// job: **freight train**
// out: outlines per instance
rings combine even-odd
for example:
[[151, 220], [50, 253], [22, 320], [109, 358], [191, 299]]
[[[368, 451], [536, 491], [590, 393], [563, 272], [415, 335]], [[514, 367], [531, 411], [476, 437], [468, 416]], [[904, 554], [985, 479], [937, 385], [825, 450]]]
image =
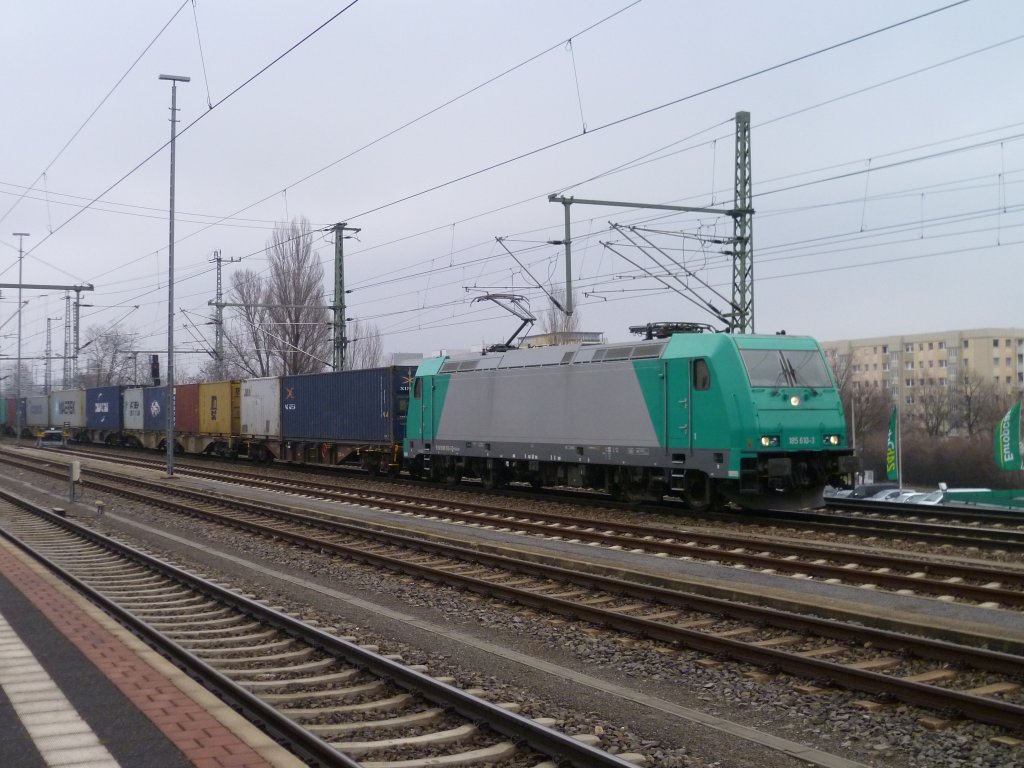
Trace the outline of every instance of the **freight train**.
[[[663, 338], [616, 344], [557, 346], [438, 356], [410, 366], [184, 385], [174, 387], [176, 451], [317, 464], [358, 463], [373, 473], [409, 474], [450, 483], [473, 477], [490, 489], [515, 483], [595, 489], [629, 501], [681, 495], [692, 508], [703, 509], [728, 501], [744, 507], [795, 507], [819, 504], [825, 484], [840, 485], [859, 467], [848, 442], [840, 397], [819, 345], [810, 337], [679, 333]], [[60, 427], [74, 440], [165, 449], [167, 387], [105, 388], [52, 392], [48, 397], [22, 399], [24, 422], [32, 429]], [[13, 424], [17, 401], [7, 400], [6, 424]]]

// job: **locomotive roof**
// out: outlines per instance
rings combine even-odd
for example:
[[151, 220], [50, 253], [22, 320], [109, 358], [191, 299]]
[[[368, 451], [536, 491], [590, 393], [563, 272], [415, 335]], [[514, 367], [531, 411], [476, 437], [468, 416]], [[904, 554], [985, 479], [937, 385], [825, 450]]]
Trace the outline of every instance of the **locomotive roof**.
[[484, 354], [476, 353], [457, 353], [444, 357], [438, 373], [449, 373], [461, 371], [591, 363], [661, 358], [670, 343], [697, 346], [690, 354], [709, 354], [724, 343], [765, 348], [804, 347], [815, 343], [808, 337], [765, 335], [750, 335], [738, 336], [721, 333], [711, 334], [676, 334], [668, 338], [594, 345], [576, 344], [509, 350]]

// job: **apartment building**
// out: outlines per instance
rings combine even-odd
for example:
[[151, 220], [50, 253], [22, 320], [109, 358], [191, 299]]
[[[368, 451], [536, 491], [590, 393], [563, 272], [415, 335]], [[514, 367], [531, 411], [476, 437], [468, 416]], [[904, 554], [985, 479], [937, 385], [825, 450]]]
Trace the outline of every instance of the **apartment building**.
[[908, 405], [914, 405], [916, 391], [938, 388], [955, 388], [965, 381], [990, 382], [1002, 393], [1019, 396], [1024, 390], [1024, 328], [985, 328], [979, 329], [822, 342], [822, 346], [837, 370], [848, 370], [849, 381], [854, 390], [867, 387], [891, 391], [893, 401], [901, 400]]

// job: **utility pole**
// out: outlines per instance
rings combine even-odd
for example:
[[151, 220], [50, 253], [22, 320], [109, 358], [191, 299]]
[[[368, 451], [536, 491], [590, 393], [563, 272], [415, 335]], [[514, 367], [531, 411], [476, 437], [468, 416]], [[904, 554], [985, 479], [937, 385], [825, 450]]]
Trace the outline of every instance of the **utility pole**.
[[222, 289], [222, 264], [240, 262], [241, 258], [222, 259], [221, 250], [215, 250], [212, 261], [216, 263], [216, 297], [213, 303], [216, 309], [215, 326], [215, 347], [217, 374], [218, 379], [224, 379], [224, 352], [223, 348], [224, 338], [223, 313], [224, 307]]
[[172, 81], [171, 114], [170, 169], [169, 236], [168, 299], [167, 394], [166, 399], [166, 456], [168, 477], [173, 476], [174, 460], [174, 336], [173, 332], [174, 310], [174, 235], [175, 213], [175, 164], [177, 109], [176, 104], [176, 90], [178, 82], [189, 82], [191, 78], [184, 76], [168, 75], [160, 74], [159, 79]]
[[49, 394], [51, 387], [51, 357], [52, 353], [51, 338], [51, 322], [52, 318], [47, 318], [45, 358], [44, 393]]
[[550, 240], [548, 244], [565, 246], [566, 272], [566, 315], [572, 315], [571, 230], [570, 206], [576, 204], [728, 215], [734, 219], [734, 249], [725, 253], [733, 256], [733, 293], [731, 311], [727, 313], [730, 333], [753, 333], [753, 281], [752, 226], [754, 210], [750, 207], [752, 196], [750, 142], [750, 112], [736, 112], [735, 196], [733, 209], [726, 209], [603, 200], [580, 199], [552, 194], [548, 196], [548, 201], [562, 203], [565, 211], [564, 236], [562, 240]]
[[351, 232], [355, 234], [362, 231], [358, 228], [348, 227], [346, 223], [336, 223], [332, 229], [335, 235], [335, 300], [333, 306], [333, 336], [334, 340], [333, 357], [333, 366], [335, 371], [345, 370], [347, 343], [345, 309], [345, 291], [343, 249], [343, 242], [346, 237], [345, 232]]
[[735, 115], [735, 164], [734, 217], [733, 288], [732, 301], [734, 309], [732, 328], [733, 333], [754, 333], [754, 298], [752, 232], [753, 222], [750, 138], [750, 112], [740, 111]]
[[16, 387], [16, 408], [17, 414], [16, 418], [17, 442], [20, 446], [21, 428], [21, 416], [20, 399], [22, 395], [21, 388], [21, 365], [22, 343], [22, 273], [23, 251], [23, 238], [31, 235], [29, 233], [17, 232], [12, 235], [19, 237], [18, 284], [18, 311]]
[[62, 389], [67, 389], [72, 378], [71, 372], [72, 356], [72, 341], [71, 332], [72, 324], [70, 291], [65, 291], [64, 335], [64, 355], [62, 375]]

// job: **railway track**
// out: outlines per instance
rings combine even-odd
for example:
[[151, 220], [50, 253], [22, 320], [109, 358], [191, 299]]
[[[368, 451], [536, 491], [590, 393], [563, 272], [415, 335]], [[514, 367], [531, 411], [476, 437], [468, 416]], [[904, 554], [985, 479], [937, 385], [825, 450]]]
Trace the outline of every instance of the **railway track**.
[[553, 768], [556, 760], [575, 766], [629, 767], [635, 763], [548, 727], [549, 723], [519, 716], [516, 705], [488, 702], [481, 691], [463, 690], [418, 668], [310, 625], [117, 542], [6, 493], [7, 503], [0, 503], [0, 533], [140, 633], [312, 765], [379, 768], [399, 762], [410, 767], [431, 765]]
[[[494, 554], [486, 554], [436, 541], [429, 541], [284, 509], [175, 488], [182, 501], [169, 501], [166, 484], [143, 482], [133, 478], [123, 492], [141, 501], [332, 556], [339, 556], [540, 610], [647, 637], [678, 648], [689, 648], [707, 655], [708, 665], [727, 658], [756, 665], [770, 674], [779, 671], [933, 709], [1013, 729], [1024, 725], [1021, 684], [1024, 673], [1024, 656], [997, 652], [708, 598]], [[112, 474], [102, 482], [106, 489], [119, 481]]]
[[[800, 510], [764, 510], [754, 514], [747, 512], [706, 512], [700, 513], [672, 504], [632, 506], [635, 510], [660, 514], [677, 511], [683, 518], [716, 523], [741, 523], [755, 528], [778, 524], [863, 539], [898, 537], [938, 546], [971, 547], [1024, 554], [1024, 512], [915, 505], [911, 506], [829, 499], [826, 511]], [[270, 487], [274, 482], [285, 483], [295, 490], [337, 490], [349, 480], [343, 473], [316, 468], [303, 468], [303, 475], [313, 469], [320, 479], [289, 478], [277, 481], [267, 478], [267, 474], [245, 471], [237, 462], [212, 468], [197, 465], [190, 460], [176, 465], [176, 472], [230, 482], [233, 478], [250, 486], [264, 480]], [[113, 459], [110, 449], [79, 446], [68, 449], [67, 454], [113, 461], [143, 468], [159, 469], [165, 466], [162, 462], [140, 456], [136, 453], [120, 452]], [[555, 495], [543, 496], [543, 501], [596, 504], [618, 511], [629, 506], [609, 501], [603, 497], [574, 494], [570, 497]], [[472, 503], [476, 507], [507, 511], [508, 507], [481, 500], [492, 498], [512, 499], [509, 503], [538, 500], [537, 494], [514, 492], [507, 496], [482, 495]], [[432, 498], [422, 494], [423, 481], [408, 483], [394, 479], [389, 483], [413, 490], [379, 491], [383, 496]], [[348, 487], [352, 492], [365, 492], [365, 485]], [[467, 485], [458, 488], [475, 496]]]
[[[536, 510], [519, 510], [489, 503], [483, 496], [456, 503], [442, 503], [435, 497], [401, 491], [368, 490], [360, 487], [340, 487], [304, 480], [275, 480], [255, 475], [189, 466], [177, 470], [192, 476], [332, 501], [368, 505], [405, 514], [417, 513], [470, 525], [499, 526], [532, 535], [566, 538], [611, 548], [636, 549], [672, 557], [717, 563], [804, 578], [959, 600], [994, 608], [1024, 609], [1024, 570], [1002, 565], [971, 564], [852, 549], [840, 549], [833, 543], [815, 545], [754, 538], [748, 535], [731, 534], [582, 519], [578, 514], [561, 514]], [[161, 467], [158, 463], [131, 457], [131, 465], [152, 469]]]

